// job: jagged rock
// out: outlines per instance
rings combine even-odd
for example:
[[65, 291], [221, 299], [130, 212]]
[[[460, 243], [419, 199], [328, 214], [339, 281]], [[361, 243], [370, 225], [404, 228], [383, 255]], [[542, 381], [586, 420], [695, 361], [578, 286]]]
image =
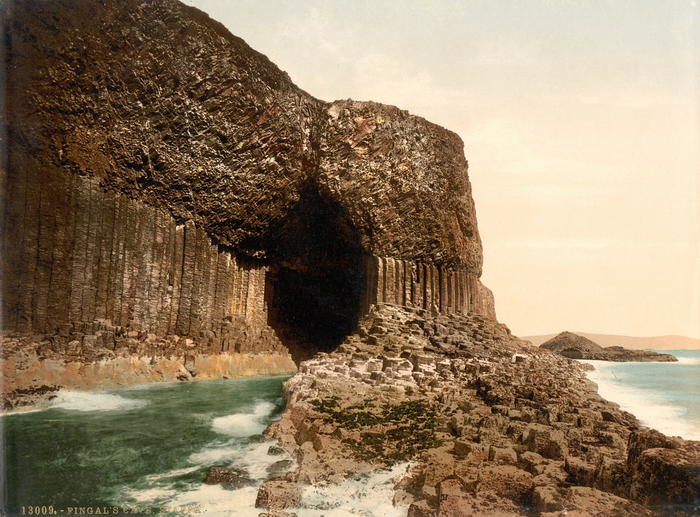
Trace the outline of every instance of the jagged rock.
[[255, 481], [251, 479], [248, 473], [242, 469], [216, 466], [209, 468], [204, 482], [207, 484], [219, 484], [224, 488], [228, 490], [232, 490], [247, 486], [251, 486], [255, 485]]
[[272, 510], [279, 510], [298, 506], [301, 500], [301, 487], [296, 483], [282, 479], [273, 479], [265, 482], [259, 490], [256, 500], [255, 506], [259, 508], [266, 508]]
[[[690, 443], [640, 429], [634, 417], [599, 398], [580, 364], [542, 350], [535, 350], [513, 337], [498, 324], [473, 315], [433, 315], [419, 309], [378, 304], [360, 324], [361, 332], [335, 351], [303, 363], [299, 374], [286, 383], [287, 410], [279, 423], [273, 424], [269, 435], [281, 439], [298, 458], [314, 452], [291, 476], [295, 480], [315, 483], [322, 479], [336, 479], [413, 457], [413, 466], [404, 481], [399, 482], [398, 500], [410, 502], [409, 515], [520, 515], [534, 506], [543, 515], [633, 515], [649, 513], [633, 501], [644, 502], [642, 492], [652, 493], [680, 515], [688, 515], [687, 500], [693, 489], [692, 468], [686, 468], [695, 450]], [[481, 344], [447, 357], [438, 347], [427, 347], [419, 354], [406, 355], [413, 367], [424, 369], [405, 378], [394, 377], [398, 363], [387, 351], [395, 346], [382, 336], [390, 335], [399, 341], [414, 330], [407, 321], [438, 341], [444, 337], [434, 329], [473, 343], [477, 332], [486, 337]], [[388, 368], [367, 385], [367, 365], [380, 358], [389, 358]], [[659, 467], [678, 489], [663, 484], [662, 479], [640, 473]], [[526, 362], [512, 362], [513, 353], [529, 352]], [[328, 422], [330, 434], [312, 422]], [[324, 438], [323, 448], [312, 447], [313, 441]], [[353, 364], [347, 369], [329, 368], [340, 363]], [[478, 365], [476, 378], [466, 364]], [[633, 476], [635, 465], [640, 468], [639, 480]], [[372, 330], [379, 319], [383, 322], [380, 329]], [[328, 374], [321, 379], [316, 374], [322, 370]], [[672, 457], [679, 450], [688, 456]]]
[[558, 459], [564, 459], [568, 453], [568, 447], [563, 433], [560, 431], [548, 426], [540, 424], [529, 424], [523, 433], [522, 441], [527, 446], [530, 451], [535, 452], [547, 458]]
[[636, 500], [648, 505], [684, 505], [690, 508], [700, 509], [700, 444], [694, 442], [693, 447], [675, 448], [650, 448], [645, 450], [635, 459], [631, 466], [630, 496]]
[[278, 456], [284, 454], [284, 449], [275, 445], [273, 445], [269, 447], [268, 451], [267, 451], [269, 455]]
[[[480, 283], [482, 253], [462, 142], [456, 134], [397, 108], [371, 102], [323, 102], [298, 89], [279, 68], [200, 11], [173, 0], [102, 2], [49, 0], [40, 5], [15, 0], [3, 3], [7, 49], [7, 171], [3, 194], [2, 275], [18, 281], [3, 283], [1, 322], [6, 330], [61, 336], [60, 347], [42, 350], [39, 356], [93, 362], [125, 354], [169, 357], [174, 353], [291, 353], [298, 361], [340, 343], [374, 302], [414, 305], [439, 312], [473, 312], [495, 317], [492, 293]], [[181, 336], [185, 343], [163, 341], [169, 334]], [[190, 375], [202, 375], [199, 366]]]
[[[293, 353], [298, 361], [308, 359], [285, 385], [286, 413], [269, 431], [296, 460], [297, 470], [260, 487], [256, 504], [276, 512], [300, 504], [302, 484], [332, 481], [411, 459], [414, 465], [404, 486], [413, 500], [409, 513], [414, 516], [521, 515], [536, 492], [542, 510], [553, 508], [559, 494], [572, 515], [645, 515], [645, 511], [629, 500], [589, 487], [567, 487], [566, 474], [639, 500], [685, 504], [695, 496], [695, 448], [679, 440], [674, 449], [639, 436], [630, 441], [627, 463], [608, 459], [624, 455], [628, 436], [639, 428], [635, 420], [597, 397], [581, 366], [546, 351], [530, 348], [496, 320], [492, 294], [480, 282], [482, 253], [462, 142], [456, 134], [392, 106], [348, 100], [325, 103], [298, 89], [284, 72], [200, 11], [173, 0], [5, 2], [2, 7], [6, 23], [7, 167], [3, 193], [2, 272], [2, 323], [14, 336], [2, 336], [3, 368], [48, 375], [47, 358], [73, 362], [85, 373], [101, 357], [130, 360], [158, 378], [201, 378], [213, 354]], [[233, 483], [246, 480], [240, 472], [214, 471], [211, 478]], [[27, 378], [17, 373], [6, 386], [13, 392], [27, 388]], [[667, 477], [662, 479], [647, 474], [658, 467]], [[609, 348], [608, 357], [622, 357], [623, 351]], [[583, 463], [565, 460], [574, 451]]]
[[293, 460], [281, 460], [274, 463], [267, 467], [267, 472], [270, 477], [279, 477], [286, 473], [293, 464]]
[[560, 488], [552, 486], [536, 486], [533, 491], [532, 499], [532, 503], [535, 509], [540, 512], [553, 512], [565, 509], [565, 499]]
[[565, 509], [560, 512], [546, 512], [539, 515], [543, 517], [562, 517], [566, 516], [583, 517], [607, 517], [612, 515], [622, 517], [647, 517], [652, 515], [651, 511], [626, 499], [589, 487], [574, 486], [564, 490], [563, 498]]
[[56, 385], [42, 385], [38, 386], [32, 386], [22, 389], [22, 388], [3, 393], [2, 398], [0, 398], [1, 403], [0, 408], [4, 410], [9, 410], [16, 409], [23, 406], [30, 405], [40, 406], [45, 405], [56, 396], [56, 392], [61, 388]]

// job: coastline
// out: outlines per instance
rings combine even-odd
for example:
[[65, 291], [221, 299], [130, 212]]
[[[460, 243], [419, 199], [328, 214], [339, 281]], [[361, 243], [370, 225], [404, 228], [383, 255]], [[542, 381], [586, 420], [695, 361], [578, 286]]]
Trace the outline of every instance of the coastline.
[[281, 447], [299, 460], [296, 469], [283, 480], [269, 481], [260, 489], [265, 495], [264, 506], [272, 511], [291, 506], [289, 496], [309, 485], [343, 481], [348, 475], [379, 470], [400, 461], [412, 461], [408, 474], [395, 487], [394, 500], [409, 504], [408, 517], [479, 514], [522, 515], [523, 509], [549, 515], [562, 509], [576, 510], [583, 515], [653, 516], [652, 506], [687, 516], [697, 512], [697, 468], [700, 443], [665, 436], [654, 430], [643, 428], [636, 417], [603, 397], [586, 374], [584, 364], [535, 347], [517, 338], [497, 322], [454, 315], [435, 315], [422, 311], [382, 303], [361, 322], [360, 330], [330, 354], [321, 354], [300, 364], [299, 372], [284, 383], [286, 407], [281, 419], [270, 426], [265, 436], [277, 439]]
[[[300, 364], [298, 372], [282, 384], [283, 411], [267, 429], [248, 427], [252, 418], [261, 418], [270, 404], [223, 411], [210, 424], [214, 432], [231, 438], [186, 458], [230, 458], [237, 439], [260, 431], [294, 461], [286, 472], [273, 477], [267, 476], [271, 442], [238, 451], [250, 455], [246, 464], [259, 466], [261, 486], [240, 488], [238, 502], [256, 506], [252, 517], [267, 509], [272, 515], [285, 515], [284, 510], [328, 510], [345, 508], [350, 502], [340, 496], [348, 490], [357, 494], [374, 494], [360, 504], [373, 517], [385, 516], [387, 508], [412, 517], [436, 517], [440, 515], [495, 514], [515, 517], [527, 509], [547, 514], [567, 507], [589, 515], [652, 516], [651, 510], [642, 505], [662, 506], [692, 515], [697, 497], [696, 467], [700, 444], [667, 437], [639, 427], [636, 417], [603, 398], [581, 363], [535, 348], [513, 336], [502, 324], [476, 316], [436, 315], [424, 311], [383, 304], [362, 321], [359, 331], [331, 353], [322, 353]], [[54, 402], [61, 408], [76, 411], [140, 410], [148, 413], [153, 407], [121, 394], [64, 392], [67, 396]], [[131, 494], [131, 498], [159, 504], [157, 498], [171, 496], [176, 504], [201, 502], [203, 497], [232, 496], [226, 489], [199, 482], [196, 489], [177, 494], [174, 486], [147, 483]], [[177, 465], [164, 473], [180, 473], [191, 465]], [[666, 473], [663, 479], [650, 475], [660, 469]], [[399, 471], [406, 475], [391, 481]], [[382, 513], [371, 512], [382, 504]]]
[[91, 362], [77, 360], [69, 361], [31, 357], [20, 362], [14, 356], [0, 360], [0, 370], [3, 374], [1, 415], [6, 415], [45, 409], [51, 399], [62, 391], [83, 391], [106, 390], [145, 385], [154, 385], [222, 379], [233, 379], [293, 374], [298, 370], [288, 353], [223, 353], [218, 354], [200, 354], [188, 356], [157, 357], [143, 356], [118, 357]]
[[[594, 368], [586, 371], [586, 377], [597, 385], [599, 395], [603, 398], [620, 406], [621, 409], [634, 415], [642, 425], [656, 430], [670, 436], [678, 436], [686, 440], [700, 440], [700, 420], [690, 418], [685, 407], [677, 405], [665, 398], [663, 393], [651, 388], [645, 389], [630, 385], [624, 382], [624, 377], [617, 374], [614, 369], [624, 363], [620, 363], [598, 360], [577, 360]], [[678, 362], [662, 363], [672, 368], [689, 364], [696, 364], [680, 357]]]

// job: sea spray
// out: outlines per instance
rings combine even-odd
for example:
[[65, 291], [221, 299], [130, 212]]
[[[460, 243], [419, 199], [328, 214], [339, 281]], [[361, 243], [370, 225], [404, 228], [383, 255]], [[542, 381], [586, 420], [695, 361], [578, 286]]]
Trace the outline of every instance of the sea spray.
[[582, 360], [596, 369], [587, 372], [587, 377], [598, 385], [598, 393], [604, 398], [620, 405], [621, 409], [628, 411], [636, 416], [643, 425], [656, 429], [670, 436], [680, 436], [686, 439], [700, 440], [700, 385], [697, 381], [700, 377], [700, 353], [696, 351], [667, 351], [678, 357], [678, 362], [617, 363], [613, 362]]
[[89, 412], [112, 411], [119, 411], [136, 409], [144, 407], [148, 403], [146, 400], [129, 398], [119, 395], [100, 392], [74, 391], [60, 390], [51, 402], [49, 408], [61, 409], [71, 411]]
[[299, 517], [405, 517], [408, 509], [406, 505], [393, 506], [394, 487], [398, 480], [408, 472], [409, 463], [400, 463], [387, 470], [379, 470], [352, 478], [336, 484], [330, 484], [308, 487], [304, 490], [300, 507], [293, 510]]
[[[259, 484], [266, 478], [268, 466], [288, 457], [267, 455], [271, 442], [261, 442], [260, 431], [276, 419], [282, 409], [279, 401], [282, 382], [288, 377], [264, 378], [183, 383], [167, 386], [148, 386], [103, 392], [62, 392], [52, 407], [42, 411], [3, 416], [7, 456], [15, 459], [7, 470], [7, 511], [12, 515], [20, 513], [22, 505], [41, 503], [59, 508], [74, 506], [134, 506], [166, 510], [175, 503], [197, 500], [206, 502], [210, 495], [221, 494], [222, 505], [227, 497], [243, 501], [253, 510], [257, 488], [251, 486], [244, 492], [234, 494], [217, 485], [204, 485], [208, 469], [212, 465], [241, 466]], [[253, 416], [256, 425], [249, 430], [254, 436], [239, 437], [215, 429], [215, 421], [233, 423], [225, 417], [237, 414]], [[245, 515], [232, 507], [229, 501], [227, 508], [228, 515]]]
[[237, 413], [216, 418], [212, 422], [213, 429], [220, 433], [236, 437], [246, 437], [262, 433], [266, 426], [264, 419], [270, 415], [275, 409], [275, 405], [270, 402], [264, 401], [258, 401], [251, 412], [241, 413]]

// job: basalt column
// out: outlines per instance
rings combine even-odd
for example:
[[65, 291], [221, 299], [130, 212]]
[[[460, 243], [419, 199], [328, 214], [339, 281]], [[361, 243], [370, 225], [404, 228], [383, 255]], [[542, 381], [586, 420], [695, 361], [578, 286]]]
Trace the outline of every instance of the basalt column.
[[297, 359], [337, 346], [374, 303], [391, 303], [440, 312], [475, 313], [494, 318], [493, 297], [481, 283], [482, 251], [463, 143], [457, 134], [393, 106], [348, 100], [324, 102], [299, 89], [282, 70], [202, 12], [174, 0], [70, 1], [46, 0], [42, 2], [9, 1], [3, 4], [6, 79], [4, 187], [2, 237], [2, 330], [23, 335], [23, 343], [48, 342], [40, 357], [95, 359], [114, 355], [276, 352], [290, 350]]

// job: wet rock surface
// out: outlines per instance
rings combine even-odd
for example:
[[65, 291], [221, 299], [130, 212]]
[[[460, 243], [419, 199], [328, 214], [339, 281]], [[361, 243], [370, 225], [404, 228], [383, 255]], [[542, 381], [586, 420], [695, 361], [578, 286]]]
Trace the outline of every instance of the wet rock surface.
[[408, 505], [408, 516], [519, 515], [595, 515], [599, 516], [694, 515], [700, 510], [700, 444], [668, 437], [640, 426], [635, 417], [598, 396], [594, 384], [586, 379], [584, 366], [513, 337], [504, 325], [479, 316], [445, 315], [386, 304], [377, 306], [362, 322], [359, 330], [331, 354], [320, 354], [300, 365], [299, 373], [284, 384], [287, 408], [282, 418], [266, 432], [297, 458], [298, 469], [287, 477], [289, 482], [305, 484], [340, 481], [348, 477], [408, 460], [409, 472], [396, 484], [395, 501]]
[[653, 351], [628, 349], [620, 346], [613, 346], [603, 347], [585, 337], [566, 331], [539, 345], [543, 348], [574, 359], [599, 360], [621, 362], [631, 361], [636, 362], [674, 362], [678, 359], [670, 354], [658, 353]]
[[250, 477], [246, 471], [241, 469], [227, 467], [215, 466], [209, 468], [204, 482], [207, 484], [218, 484], [228, 490], [232, 490], [247, 486], [253, 486], [257, 483]]
[[[300, 502], [304, 485], [337, 481], [406, 461], [411, 468], [396, 486], [395, 499], [414, 517], [481, 515], [649, 515], [655, 512], [698, 513], [698, 444], [670, 439], [641, 428], [634, 417], [598, 397], [580, 365], [544, 350], [531, 348], [494, 320], [493, 296], [480, 283], [482, 253], [462, 142], [456, 134], [397, 108], [370, 102], [322, 102], [297, 88], [283, 71], [200, 11], [172, 0], [101, 1], [4, 2], [8, 147], [1, 249], [3, 284], [3, 371], [14, 374], [4, 406], [15, 407], [19, 400], [51, 396], [58, 363], [61, 379], [93, 379], [104, 375], [103, 364], [120, 382], [136, 368], [136, 380], [199, 379], [213, 371], [226, 377], [229, 370], [207, 362], [214, 353], [280, 352], [286, 344], [318, 338], [317, 327], [344, 327], [327, 350], [302, 363], [299, 372], [284, 385], [288, 409], [267, 433], [295, 458], [297, 470], [282, 474], [288, 463], [278, 464], [258, 493], [257, 504], [272, 516], [289, 515]], [[311, 329], [287, 324], [318, 307], [327, 310]], [[211, 483], [244, 483], [244, 473], [211, 471]], [[394, 300], [371, 309], [354, 334], [355, 323], [373, 303]], [[373, 285], [361, 294], [362, 279]]]

